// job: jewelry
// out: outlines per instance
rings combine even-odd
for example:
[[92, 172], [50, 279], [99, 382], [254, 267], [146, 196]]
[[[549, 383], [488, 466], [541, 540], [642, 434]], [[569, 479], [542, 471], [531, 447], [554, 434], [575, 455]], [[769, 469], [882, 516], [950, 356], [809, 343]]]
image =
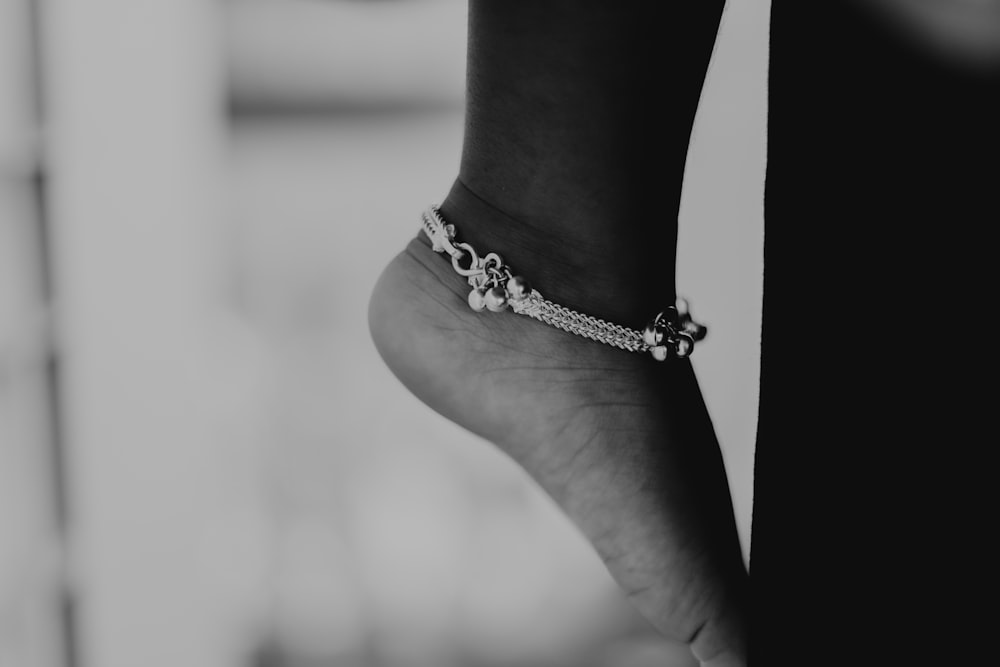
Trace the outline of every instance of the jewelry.
[[509, 309], [515, 313], [528, 316], [573, 334], [632, 352], [649, 352], [657, 361], [688, 357], [693, 351], [695, 342], [704, 338], [707, 333], [706, 327], [693, 321], [686, 301], [682, 299], [658, 314], [641, 332], [580, 313], [547, 300], [522, 276], [514, 275], [498, 254], [491, 252], [481, 257], [468, 243], [457, 242], [455, 226], [444, 221], [437, 206], [431, 205], [422, 215], [422, 229], [430, 239], [435, 252], [449, 254], [455, 272], [466, 278], [472, 289], [468, 298], [469, 305], [476, 313], [485, 310], [498, 312]]

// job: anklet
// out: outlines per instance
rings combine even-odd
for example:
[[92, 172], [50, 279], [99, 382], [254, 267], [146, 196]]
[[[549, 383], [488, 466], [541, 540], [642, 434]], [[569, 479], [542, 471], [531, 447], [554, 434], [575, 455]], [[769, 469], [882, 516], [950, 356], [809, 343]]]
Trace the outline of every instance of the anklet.
[[455, 272], [466, 278], [472, 289], [467, 300], [473, 311], [499, 312], [508, 308], [515, 313], [528, 316], [576, 335], [632, 352], [648, 352], [657, 360], [688, 357], [693, 352], [695, 341], [705, 338], [707, 328], [693, 321], [686, 301], [682, 299], [658, 314], [641, 332], [580, 313], [547, 300], [522, 277], [513, 274], [497, 253], [489, 253], [481, 257], [468, 243], [456, 241], [456, 227], [444, 221], [438, 208], [432, 205], [422, 215], [422, 229], [430, 239], [435, 252], [449, 254]]

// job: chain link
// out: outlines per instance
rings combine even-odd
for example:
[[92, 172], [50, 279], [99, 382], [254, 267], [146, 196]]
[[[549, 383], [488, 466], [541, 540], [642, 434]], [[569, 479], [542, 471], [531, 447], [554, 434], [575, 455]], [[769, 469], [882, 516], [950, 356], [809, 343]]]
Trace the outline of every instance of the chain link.
[[605, 321], [573, 310], [545, 299], [537, 290], [533, 290], [529, 297], [521, 301], [512, 302], [510, 308], [516, 313], [526, 315], [562, 330], [632, 352], [644, 352], [650, 348], [642, 341], [642, 334], [638, 331]]

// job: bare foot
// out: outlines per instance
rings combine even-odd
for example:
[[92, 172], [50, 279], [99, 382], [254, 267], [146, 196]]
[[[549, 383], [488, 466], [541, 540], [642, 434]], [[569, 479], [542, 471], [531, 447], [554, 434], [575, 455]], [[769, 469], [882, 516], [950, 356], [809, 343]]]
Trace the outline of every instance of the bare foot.
[[[743, 611], [746, 583], [721, 456], [690, 363], [678, 360], [659, 363], [646, 354], [630, 353], [584, 339], [510, 312], [474, 312], [467, 306], [468, 284], [454, 272], [447, 258], [434, 252], [421, 234], [386, 267], [370, 298], [369, 323], [374, 343], [389, 368], [419, 399], [447, 418], [491, 442], [517, 461], [580, 527], [636, 608], [666, 636], [689, 643], [696, 657], [710, 665], [745, 665], [745, 622]], [[515, 264], [499, 237], [488, 247], [529, 277], [532, 266]], [[458, 212], [448, 220], [457, 224], [460, 234], [473, 223]], [[560, 296], [535, 283], [545, 295], [560, 303]], [[550, 280], [549, 287], [569, 293], [571, 288]], [[647, 303], [649, 311], [661, 310], [661, 304]], [[607, 312], [588, 312], [612, 320]]]

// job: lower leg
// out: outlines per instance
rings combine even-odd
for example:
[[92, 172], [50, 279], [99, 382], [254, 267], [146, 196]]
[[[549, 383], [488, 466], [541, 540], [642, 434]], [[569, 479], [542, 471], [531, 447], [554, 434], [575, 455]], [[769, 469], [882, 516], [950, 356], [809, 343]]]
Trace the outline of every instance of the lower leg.
[[676, 223], [689, 138], [722, 9], [722, 0], [691, 3], [606, 2], [567, 0], [493, 2], [470, 2], [466, 131], [459, 180], [441, 207], [446, 217], [453, 218], [467, 239], [502, 254], [516, 270], [531, 271], [534, 285], [560, 303], [611, 320], [640, 328], [660, 304], [673, 304]]

